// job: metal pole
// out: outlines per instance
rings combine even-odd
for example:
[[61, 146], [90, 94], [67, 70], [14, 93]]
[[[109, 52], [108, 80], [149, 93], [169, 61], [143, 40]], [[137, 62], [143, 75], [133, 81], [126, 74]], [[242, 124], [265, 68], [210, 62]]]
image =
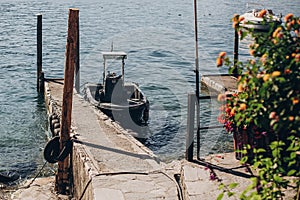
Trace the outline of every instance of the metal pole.
[[238, 57], [239, 53], [238, 54], [239, 40], [239, 36], [237, 30], [235, 30], [234, 37], [234, 67], [233, 74], [236, 78], [238, 75], [237, 66], [236, 66], [238, 61]]
[[186, 145], [186, 160], [191, 161], [193, 161], [193, 157], [194, 141], [194, 131], [195, 113], [195, 106], [197, 99], [195, 95], [196, 94], [188, 94], [188, 111], [187, 122], [187, 126]]
[[41, 77], [42, 67], [42, 14], [37, 14], [37, 92], [41, 92], [40, 77]]
[[197, 111], [196, 117], [197, 125], [197, 159], [201, 158], [200, 157], [200, 110], [199, 103], [200, 89], [199, 85], [200, 81], [199, 74], [199, 65], [198, 46], [198, 35], [197, 16], [197, 0], [194, 0], [194, 18], [195, 25], [194, 23], [195, 33], [195, 65], [196, 83], [196, 91], [197, 105], [196, 103]]

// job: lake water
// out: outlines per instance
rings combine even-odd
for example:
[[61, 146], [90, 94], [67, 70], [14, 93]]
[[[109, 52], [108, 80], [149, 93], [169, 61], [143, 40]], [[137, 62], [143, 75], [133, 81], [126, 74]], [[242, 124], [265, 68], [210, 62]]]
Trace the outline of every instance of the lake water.
[[[43, 100], [36, 91], [36, 14], [43, 13], [43, 70], [48, 78], [63, 77], [68, 15], [68, 9], [73, 7], [80, 8], [80, 47], [81, 83], [100, 81], [102, 65], [101, 51], [110, 51], [112, 44], [115, 51], [124, 51], [128, 53], [128, 59], [126, 63], [126, 80], [137, 82], [150, 101], [149, 137], [143, 138], [143, 142], [162, 159], [167, 161], [184, 157], [185, 145], [187, 102], [187, 94], [193, 92], [195, 87], [194, 66], [194, 28], [193, 1], [181, 0], [142, 0], [138, 1], [128, 0], [119, 1], [115, 0], [103, 0], [69, 1], [47, 0], [42, 1], [32, 0], [0, 0], [0, 118], [0, 172], [17, 172], [24, 178], [33, 176], [43, 163], [43, 148], [47, 140], [48, 131], [47, 116]], [[204, 0], [198, 2], [199, 56], [201, 74], [226, 73], [227, 69], [217, 69], [214, 62], [220, 51], [225, 51], [231, 56], [233, 49], [233, 32], [230, 19], [236, 13], [245, 13], [247, 1], [214, 1]], [[202, 142], [201, 155], [216, 152], [225, 152], [232, 148], [230, 137], [220, 129], [202, 133]], [[279, 0], [263, 1], [266, 8], [272, 8], [275, 13], [300, 15], [300, 0], [288, 0], [283, 3]], [[215, 125], [218, 106], [215, 102], [206, 101], [201, 107], [201, 124], [206, 126]], [[246, 55], [247, 43], [241, 43], [241, 57]]]

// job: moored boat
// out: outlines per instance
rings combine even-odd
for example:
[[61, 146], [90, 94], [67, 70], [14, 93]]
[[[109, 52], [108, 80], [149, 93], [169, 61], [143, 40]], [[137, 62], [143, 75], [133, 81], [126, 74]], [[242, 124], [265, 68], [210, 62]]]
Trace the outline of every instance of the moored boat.
[[241, 15], [241, 16], [243, 19], [240, 24], [241, 27], [252, 29], [259, 31], [268, 31], [272, 25], [275, 26], [276, 26], [282, 23], [281, 16], [279, 15], [280, 16], [275, 15], [271, 9], [253, 9]]
[[[122, 123], [131, 123], [132, 121], [137, 124], [142, 124], [147, 123], [149, 114], [149, 103], [146, 97], [139, 87], [137, 83], [129, 82], [125, 82], [124, 76], [124, 72], [125, 60], [127, 58], [127, 54], [124, 52], [102, 52], [103, 57], [104, 61], [103, 78], [103, 83], [87, 83], [84, 88], [84, 98], [101, 110], [104, 113], [113, 119]], [[116, 72], [109, 72], [107, 64], [108, 60], [121, 60], [121, 74], [117, 74]]]

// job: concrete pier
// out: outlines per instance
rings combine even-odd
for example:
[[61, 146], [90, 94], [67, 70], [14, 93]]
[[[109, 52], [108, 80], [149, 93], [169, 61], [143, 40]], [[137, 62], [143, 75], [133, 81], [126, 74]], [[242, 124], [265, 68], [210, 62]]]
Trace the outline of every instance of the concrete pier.
[[214, 75], [203, 75], [201, 78], [201, 84], [205, 87], [211, 92], [209, 93], [215, 93], [217, 94], [226, 92], [237, 93], [237, 78], [231, 75], [225, 74], [218, 74]]
[[[207, 156], [205, 160], [189, 162], [185, 160], [177, 160], [170, 163], [161, 162], [151, 151], [138, 141], [129, 133], [101, 112], [82, 99], [82, 97], [75, 92], [73, 99], [72, 122], [72, 135], [75, 139], [72, 156], [73, 187], [73, 195], [72, 199], [123, 200], [151, 200], [158, 199], [181, 200], [216, 199], [221, 192], [218, 188], [221, 183], [227, 184], [233, 182], [238, 182], [239, 186], [233, 191], [242, 191], [250, 182], [251, 171], [247, 170], [245, 166], [241, 166], [233, 153]], [[56, 195], [54, 191], [54, 183], [48, 185], [49, 181], [36, 180], [31, 187], [21, 189], [13, 194], [13, 199], [35, 199], [40, 195], [48, 195], [49, 199], [70, 199], [70, 197], [64, 197]], [[45, 81], [45, 97], [47, 109], [49, 115], [54, 113], [60, 116], [62, 102], [63, 79]], [[227, 198], [225, 194], [224, 199], [236, 199], [237, 196]]]
[[[174, 176], [174, 169], [166, 170], [166, 165], [160, 162], [155, 155], [135, 139], [125, 130], [101, 112], [82, 99], [79, 95], [75, 94], [73, 98], [72, 125], [73, 134], [76, 138], [73, 149], [72, 161], [73, 165], [74, 199], [113, 199], [117, 200], [134, 199], [177, 199], [178, 193], [178, 186]], [[46, 91], [46, 103], [48, 106], [49, 113], [54, 112], [59, 112], [60, 101], [62, 92], [62, 81], [50, 81], [45, 83]]]

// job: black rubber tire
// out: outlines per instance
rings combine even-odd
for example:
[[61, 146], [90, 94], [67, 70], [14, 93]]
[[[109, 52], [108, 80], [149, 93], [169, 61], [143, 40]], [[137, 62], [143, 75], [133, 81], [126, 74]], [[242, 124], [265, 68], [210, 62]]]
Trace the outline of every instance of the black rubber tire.
[[60, 141], [59, 143], [60, 137], [58, 136], [54, 136], [46, 145], [44, 151], [44, 157], [47, 162], [52, 163], [56, 163], [58, 161], [57, 158], [59, 156], [60, 152]]

